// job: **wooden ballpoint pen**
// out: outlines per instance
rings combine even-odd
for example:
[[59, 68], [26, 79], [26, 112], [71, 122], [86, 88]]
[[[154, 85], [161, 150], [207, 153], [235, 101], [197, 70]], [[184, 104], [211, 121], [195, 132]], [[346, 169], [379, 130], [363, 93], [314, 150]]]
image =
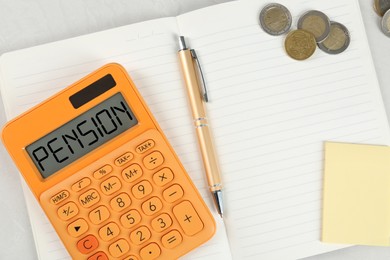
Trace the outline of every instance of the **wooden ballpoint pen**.
[[[223, 217], [222, 185], [220, 175], [220, 171], [216, 154], [206, 115], [204, 102], [208, 102], [207, 92], [202, 73], [195, 50], [187, 48], [184, 37], [180, 35], [179, 40], [179, 51], [178, 51], [182, 69], [183, 76], [185, 81], [188, 97], [190, 104], [198, 141], [209, 186], [209, 188], [212, 194], [217, 210], [221, 217]], [[197, 63], [202, 81], [203, 89], [202, 94], [194, 63]]]

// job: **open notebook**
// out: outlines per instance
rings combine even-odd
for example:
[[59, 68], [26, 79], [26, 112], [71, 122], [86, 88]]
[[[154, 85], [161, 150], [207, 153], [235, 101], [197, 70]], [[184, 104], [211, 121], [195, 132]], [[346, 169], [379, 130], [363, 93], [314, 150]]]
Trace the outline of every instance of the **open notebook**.
[[[2, 56], [0, 66], [2, 96], [8, 118], [12, 118], [107, 62], [117, 62], [125, 66], [211, 209], [215, 211], [206, 185], [177, 56], [178, 35], [185, 35], [190, 47], [196, 49], [201, 60], [211, 100], [207, 107], [219, 156], [225, 189], [225, 223], [215, 214], [218, 224], [218, 232], [212, 240], [183, 259], [296, 259], [340, 248], [320, 242], [323, 144], [327, 140], [390, 145], [388, 125], [367, 41], [357, 0], [338, 1], [280, 0], [292, 13], [294, 27], [299, 16], [307, 10], [316, 9], [326, 13], [331, 19], [345, 24], [350, 30], [352, 41], [347, 51], [339, 55], [329, 55], [318, 50], [309, 60], [298, 62], [288, 57], [283, 50], [284, 36], [274, 37], [263, 32], [259, 25], [258, 16], [261, 8], [269, 2], [262, 0], [243, 0], [210, 7], [172, 18], [165, 18], [131, 25], [9, 53]], [[26, 198], [40, 259], [68, 259], [67, 254], [27, 187]]]

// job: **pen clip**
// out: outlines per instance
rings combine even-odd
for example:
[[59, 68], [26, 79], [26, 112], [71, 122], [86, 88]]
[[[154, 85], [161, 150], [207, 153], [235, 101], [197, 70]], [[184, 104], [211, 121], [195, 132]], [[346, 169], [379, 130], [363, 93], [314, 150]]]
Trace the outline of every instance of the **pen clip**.
[[207, 102], [209, 101], [208, 96], [208, 94], [204, 78], [202, 69], [197, 55], [194, 49], [190, 49], [190, 51], [192, 58], [196, 61], [198, 69], [200, 73], [200, 77], [202, 81], [202, 86], [203, 86], [202, 90], [200, 89], [204, 101]]

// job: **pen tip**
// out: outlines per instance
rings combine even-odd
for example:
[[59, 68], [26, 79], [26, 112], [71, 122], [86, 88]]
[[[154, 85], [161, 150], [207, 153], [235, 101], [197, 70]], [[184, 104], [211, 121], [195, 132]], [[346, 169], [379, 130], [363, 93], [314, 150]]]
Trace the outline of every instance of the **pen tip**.
[[186, 43], [184, 37], [185, 36], [179, 36], [179, 50], [186, 50], [187, 48]]

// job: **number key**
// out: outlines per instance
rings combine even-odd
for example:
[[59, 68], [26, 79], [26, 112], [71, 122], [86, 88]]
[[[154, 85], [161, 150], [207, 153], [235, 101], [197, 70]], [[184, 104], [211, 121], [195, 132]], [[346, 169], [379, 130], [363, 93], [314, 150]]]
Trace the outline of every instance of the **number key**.
[[152, 185], [147, 181], [145, 180], [133, 186], [132, 191], [133, 194], [135, 198], [140, 199], [144, 198], [145, 197], [150, 194], [153, 190]]
[[143, 203], [142, 206], [141, 206], [144, 213], [149, 216], [154, 214], [161, 210], [163, 205], [160, 199], [156, 197], [153, 197]]
[[116, 211], [119, 212], [123, 210], [129, 206], [130, 206], [131, 202], [131, 200], [129, 196], [125, 193], [122, 193], [120, 194], [112, 199], [111, 198], [110, 204], [111, 208]]
[[122, 225], [126, 228], [131, 228], [138, 224], [141, 220], [141, 216], [138, 211], [134, 210], [131, 210], [121, 216], [120, 221]]
[[135, 230], [130, 234], [130, 238], [133, 243], [137, 245], [139, 245], [147, 241], [151, 237], [151, 233], [149, 229], [145, 226], [141, 226]]
[[100, 224], [106, 220], [110, 217], [110, 213], [106, 206], [100, 206], [99, 207], [93, 210], [89, 213], [89, 219], [90, 219], [92, 223], [97, 225]]
[[115, 223], [112, 222], [102, 227], [99, 231], [99, 236], [105, 241], [109, 241], [119, 235], [120, 231], [119, 226]]
[[119, 239], [119, 240], [110, 245], [108, 249], [110, 253], [113, 257], [120, 257], [127, 253], [129, 251], [130, 247], [128, 243], [125, 239]]
[[168, 228], [172, 225], [172, 220], [170, 216], [168, 214], [164, 213], [160, 215], [159, 216], [152, 220], [151, 224], [153, 229], [158, 232], [161, 232]]

